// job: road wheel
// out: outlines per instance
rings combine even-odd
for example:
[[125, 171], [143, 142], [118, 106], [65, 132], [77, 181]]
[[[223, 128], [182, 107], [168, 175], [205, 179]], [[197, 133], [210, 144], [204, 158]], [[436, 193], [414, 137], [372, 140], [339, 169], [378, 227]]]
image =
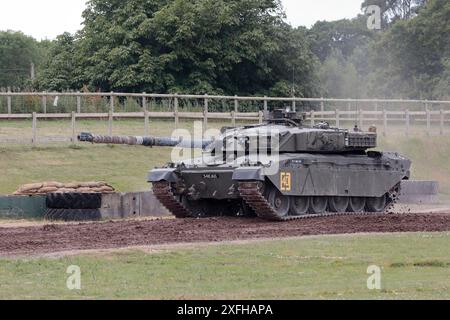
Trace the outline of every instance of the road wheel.
[[383, 197], [367, 198], [366, 203], [366, 208], [368, 212], [370, 212], [379, 213], [384, 211], [386, 207], [387, 203], [386, 195], [381, 196]]
[[290, 214], [294, 216], [298, 216], [308, 214], [308, 212], [310, 204], [310, 197], [292, 197], [291, 199], [290, 210]]
[[268, 201], [271, 206], [272, 206], [273, 210], [277, 213], [279, 217], [285, 217], [289, 214], [290, 204], [290, 198], [287, 196], [283, 195], [280, 191], [275, 188], [271, 188], [271, 189], [268, 193]]
[[331, 212], [335, 212], [342, 213], [347, 212], [347, 211], [349, 204], [349, 198], [347, 197], [330, 197], [329, 202], [329, 207]]
[[366, 199], [363, 197], [351, 197], [349, 203], [349, 211], [352, 212], [356, 213], [360, 213], [364, 212], [365, 207], [366, 203]]
[[311, 214], [321, 214], [327, 211], [328, 204], [328, 200], [327, 197], [311, 197], [310, 204], [310, 210], [309, 210]]

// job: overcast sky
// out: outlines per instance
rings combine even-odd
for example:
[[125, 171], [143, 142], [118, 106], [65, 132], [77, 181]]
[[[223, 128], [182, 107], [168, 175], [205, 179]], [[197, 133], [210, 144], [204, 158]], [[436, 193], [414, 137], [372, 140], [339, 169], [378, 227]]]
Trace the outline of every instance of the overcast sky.
[[[73, 33], [81, 28], [80, 24], [82, 20], [81, 14], [85, 7], [87, 0], [0, 0], [0, 30], [16, 30], [21, 31], [38, 39], [53, 39], [58, 35], [66, 31]], [[303, 25], [309, 27], [317, 21], [322, 20], [332, 21], [344, 18], [353, 18], [360, 12], [361, 0], [282, 0], [284, 6], [290, 23], [295, 26]]]

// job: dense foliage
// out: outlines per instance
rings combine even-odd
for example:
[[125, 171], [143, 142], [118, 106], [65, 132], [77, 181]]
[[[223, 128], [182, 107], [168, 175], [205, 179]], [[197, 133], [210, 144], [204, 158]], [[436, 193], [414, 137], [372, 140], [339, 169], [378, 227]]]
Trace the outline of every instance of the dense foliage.
[[365, 0], [362, 6], [364, 8], [371, 4], [382, 5], [385, 11], [385, 29], [378, 31], [369, 31], [366, 25], [366, 17], [360, 16], [351, 20], [344, 20], [333, 22], [317, 22], [310, 31], [315, 54], [321, 59], [322, 63], [319, 72], [322, 94], [326, 96], [347, 97], [411, 98], [434, 99], [450, 99], [450, 2], [446, 0], [382, 0]]
[[46, 54], [45, 49], [49, 44], [47, 41], [39, 42], [28, 36], [27, 36], [20, 32], [6, 31], [4, 32], [0, 31], [0, 88], [12, 87], [26, 87], [31, 85], [31, 64], [33, 63], [37, 69]]
[[[19, 33], [0, 33], [0, 68], [27, 70], [31, 62], [38, 64], [38, 77], [33, 86], [40, 90], [79, 90], [83, 88], [94, 91], [164, 92], [253, 95], [282, 95], [342, 97], [419, 98], [450, 98], [450, 2], [446, 0], [361, 0], [362, 11], [373, 4], [382, 8], [382, 30], [368, 30], [366, 15], [332, 22], [319, 21], [311, 28], [294, 28], [285, 22], [285, 16], [279, 0], [90, 0], [84, 14], [84, 28], [74, 35], [65, 33], [51, 43], [39, 43]], [[23, 84], [28, 73], [11, 74], [3, 72], [0, 76], [0, 87], [17, 83]], [[47, 51], [47, 60], [42, 64], [38, 62]]]
[[304, 95], [315, 95], [314, 66], [316, 60], [309, 47], [306, 30], [302, 29], [295, 30], [283, 21], [284, 16], [278, 0], [197, 0], [193, 1], [137, 0], [122, 1], [106, 0], [91, 0], [84, 14], [84, 28], [74, 38], [66, 34], [56, 40], [48, 65], [48, 70], [40, 76], [39, 87], [50, 89], [62, 89], [86, 85], [94, 90], [207, 93], [250, 94], [273, 94], [290, 95], [292, 90], [292, 73], [304, 81], [298, 81], [296, 91]]

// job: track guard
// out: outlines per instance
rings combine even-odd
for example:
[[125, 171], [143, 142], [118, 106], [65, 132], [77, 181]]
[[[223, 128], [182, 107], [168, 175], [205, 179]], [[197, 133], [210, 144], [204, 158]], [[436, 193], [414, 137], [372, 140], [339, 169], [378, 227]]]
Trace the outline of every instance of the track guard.
[[232, 179], [235, 181], [264, 181], [265, 179], [264, 175], [262, 173], [262, 168], [258, 167], [243, 167], [241, 168], [237, 168], [233, 173]]
[[148, 182], [158, 182], [165, 181], [173, 183], [178, 181], [179, 179], [175, 172], [177, 170], [175, 169], [153, 169], [149, 174], [148, 178]]

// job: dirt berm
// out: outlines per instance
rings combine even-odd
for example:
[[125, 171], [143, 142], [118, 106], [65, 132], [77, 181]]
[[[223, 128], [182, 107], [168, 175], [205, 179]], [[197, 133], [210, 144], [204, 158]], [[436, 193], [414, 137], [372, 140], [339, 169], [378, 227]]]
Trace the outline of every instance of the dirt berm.
[[89, 223], [6, 228], [0, 227], [0, 256], [37, 255], [75, 250], [105, 249], [138, 246], [182, 243], [211, 242], [268, 238], [277, 238], [310, 235], [385, 232], [411, 232], [450, 231], [450, 214], [440, 213], [438, 214], [404, 214], [361, 216], [344, 216], [328, 217], [294, 221], [287, 223], [274, 223], [257, 219], [239, 218], [183, 219], [177, 220], [125, 221], [94, 223]]

